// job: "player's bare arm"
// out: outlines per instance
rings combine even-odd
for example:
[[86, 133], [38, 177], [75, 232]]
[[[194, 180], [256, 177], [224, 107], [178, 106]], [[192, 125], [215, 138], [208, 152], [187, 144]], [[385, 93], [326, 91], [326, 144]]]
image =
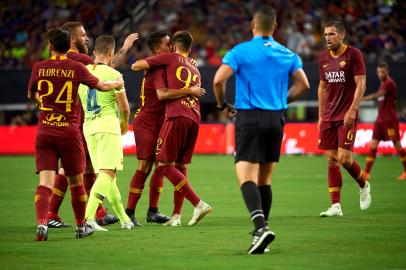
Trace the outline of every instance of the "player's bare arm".
[[148, 70], [150, 67], [148, 63], [145, 59], [140, 59], [142, 60], [137, 60], [136, 62], [132, 64], [131, 69], [135, 71], [146, 70]]
[[293, 80], [293, 85], [289, 88], [287, 96], [287, 102], [290, 103], [298, 99], [305, 91], [309, 91], [310, 90], [310, 86], [306, 75], [303, 70], [303, 69], [299, 68], [292, 76]]
[[358, 110], [359, 106], [360, 103], [364, 95], [366, 87], [366, 75], [357, 75], [359, 76], [354, 76], [354, 79], [356, 84], [356, 88], [353, 101], [349, 109], [345, 115], [344, 118], [344, 124], [346, 127], [350, 127], [353, 123], [356, 117], [356, 114]]
[[379, 90], [369, 95], [365, 96], [364, 96], [362, 100], [364, 101], [376, 99], [385, 95], [385, 91], [381, 90]]
[[318, 113], [319, 117], [318, 123], [319, 129], [322, 119], [324, 103], [324, 97], [327, 86], [327, 82], [325, 81], [320, 80], [319, 86], [318, 89], [318, 100], [319, 110], [318, 108], [319, 115]]
[[115, 68], [115, 67], [119, 66], [120, 63], [127, 53], [131, 48], [132, 47], [134, 42], [139, 39], [139, 37], [138, 33], [132, 33], [126, 38], [122, 47], [114, 56], [114, 57], [111, 63], [111, 67]]
[[116, 78], [116, 81], [99, 81], [96, 87], [98, 90], [108, 92], [106, 91], [110, 91], [114, 89], [121, 89], [124, 85], [124, 81], [122, 77], [122, 75], [121, 75]]
[[127, 97], [125, 92], [123, 91], [121, 92], [119, 92], [115, 93], [115, 95], [117, 103], [120, 113], [120, 122], [121, 134], [124, 135], [128, 130], [128, 124], [130, 112], [130, 109]]
[[206, 93], [205, 89], [200, 87], [201, 86], [191, 86], [193, 87], [182, 89], [175, 89], [161, 88], [156, 90], [157, 96], [159, 100], [177, 99], [186, 96], [191, 95], [197, 98], [199, 98], [205, 95]]

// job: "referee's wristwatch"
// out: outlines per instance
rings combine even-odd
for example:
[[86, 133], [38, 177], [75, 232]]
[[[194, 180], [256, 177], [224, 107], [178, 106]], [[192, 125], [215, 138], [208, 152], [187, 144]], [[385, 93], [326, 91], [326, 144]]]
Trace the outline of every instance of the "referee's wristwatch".
[[220, 111], [224, 110], [227, 106], [227, 102], [225, 100], [222, 105], [218, 104], [217, 103], [216, 108]]

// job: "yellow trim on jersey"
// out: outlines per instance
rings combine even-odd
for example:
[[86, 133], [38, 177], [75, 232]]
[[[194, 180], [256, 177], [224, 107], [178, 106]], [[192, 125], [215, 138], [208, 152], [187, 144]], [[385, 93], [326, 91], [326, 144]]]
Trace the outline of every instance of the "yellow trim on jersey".
[[65, 192], [63, 192], [60, 190], [56, 188], [53, 188], [52, 193], [55, 194], [55, 195], [63, 198], [65, 196]]
[[138, 194], [142, 194], [143, 190], [144, 189], [130, 188], [130, 192], [133, 193]]
[[328, 189], [329, 193], [335, 192], [339, 192], [341, 189], [341, 187], [331, 187], [329, 188]]
[[183, 188], [183, 187], [187, 182], [187, 180], [186, 179], [182, 179], [174, 188], [177, 192], [178, 191]]
[[68, 53], [70, 52], [77, 53], [79, 52], [73, 49], [69, 49], [67, 52]]
[[339, 57], [345, 52], [348, 47], [347, 45], [343, 44], [344, 48], [343, 51], [336, 55], [334, 55], [332, 50], [329, 51], [330, 55], [334, 58], [338, 58]]
[[40, 201], [40, 194], [36, 194], [34, 197], [34, 201], [37, 202], [39, 199]]
[[63, 55], [59, 56], [54, 55], [49, 59], [54, 60], [65, 60], [68, 58], [65, 56], [61, 56]]

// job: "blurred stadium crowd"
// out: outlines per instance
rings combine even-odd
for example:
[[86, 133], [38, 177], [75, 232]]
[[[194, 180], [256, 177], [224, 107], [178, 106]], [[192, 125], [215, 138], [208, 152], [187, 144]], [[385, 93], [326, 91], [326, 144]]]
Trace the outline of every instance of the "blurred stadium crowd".
[[237, 43], [252, 38], [249, 29], [251, 11], [260, 4], [269, 3], [278, 11], [278, 30], [275, 34], [276, 40], [300, 54], [304, 61], [316, 61], [319, 53], [323, 48], [322, 24], [327, 20], [336, 18], [344, 21], [347, 27], [347, 42], [359, 48], [364, 54], [367, 62], [372, 62], [384, 58], [389, 61], [406, 61], [406, 1], [379, 0], [375, 1], [330, 0], [326, 1], [276, 0], [265, 1], [257, 0], [250, 1], [234, 0], [221, 1], [217, 0], [151, 0], [147, 1], [127, 0], [95, 0], [90, 2], [77, 0], [2, 0], [0, 4], [0, 69], [21, 69], [30, 67], [36, 62], [49, 56], [45, 35], [46, 29], [61, 25], [65, 22], [74, 20], [83, 22], [90, 38], [90, 49], [94, 38], [102, 34], [113, 34], [116, 38], [119, 46], [128, 33], [135, 31], [140, 33], [142, 38], [128, 55], [120, 67], [127, 67], [137, 58], [146, 56], [148, 52], [145, 40], [149, 33], [155, 30], [166, 30], [172, 33], [180, 29], [187, 29], [193, 34], [195, 41], [192, 57], [196, 59], [200, 65], [219, 65], [224, 54]]

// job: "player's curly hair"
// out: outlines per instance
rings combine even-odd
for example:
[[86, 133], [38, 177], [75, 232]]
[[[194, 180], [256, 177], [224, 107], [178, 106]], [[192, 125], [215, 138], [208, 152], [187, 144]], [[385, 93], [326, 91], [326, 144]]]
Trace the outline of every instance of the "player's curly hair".
[[71, 36], [70, 32], [69, 32], [58, 27], [59, 28], [54, 28], [50, 29], [47, 33], [47, 37], [53, 49], [57, 52], [62, 53], [66, 53], [70, 48], [70, 40]]

